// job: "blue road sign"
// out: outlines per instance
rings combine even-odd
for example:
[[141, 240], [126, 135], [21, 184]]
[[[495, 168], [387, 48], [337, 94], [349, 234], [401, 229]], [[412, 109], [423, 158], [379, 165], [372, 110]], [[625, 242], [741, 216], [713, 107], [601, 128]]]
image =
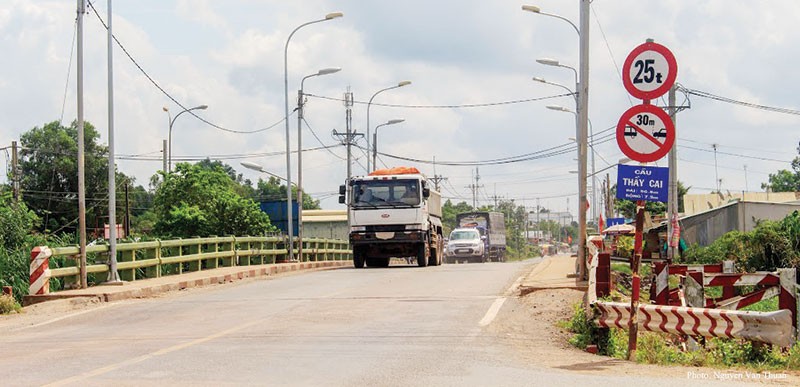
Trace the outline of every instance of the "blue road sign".
[[611, 218], [607, 219], [606, 226], [607, 227], [615, 226], [616, 225], [625, 224], [625, 219], [621, 217], [619, 218]]
[[621, 164], [618, 168], [617, 185], [617, 198], [631, 200], [639, 200], [659, 202], [667, 202], [668, 198], [668, 183], [669, 169], [664, 167], [630, 166]]

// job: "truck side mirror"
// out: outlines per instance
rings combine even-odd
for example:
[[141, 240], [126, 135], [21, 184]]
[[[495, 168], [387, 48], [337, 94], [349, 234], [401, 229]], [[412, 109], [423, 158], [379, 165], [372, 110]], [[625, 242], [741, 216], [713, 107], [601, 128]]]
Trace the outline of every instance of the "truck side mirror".
[[423, 196], [424, 198], [428, 198], [430, 195], [430, 189], [426, 187], [422, 189]]
[[339, 203], [341, 204], [345, 204], [345, 196], [343, 195], [339, 195]]
[[346, 186], [344, 185], [340, 185], [339, 188], [339, 195], [345, 195], [346, 191]]

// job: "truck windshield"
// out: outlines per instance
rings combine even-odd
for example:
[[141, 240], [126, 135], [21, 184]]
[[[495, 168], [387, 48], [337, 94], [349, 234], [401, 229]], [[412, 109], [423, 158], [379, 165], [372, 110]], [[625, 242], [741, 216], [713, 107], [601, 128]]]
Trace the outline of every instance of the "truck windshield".
[[380, 207], [396, 207], [404, 205], [416, 206], [420, 204], [420, 196], [419, 181], [411, 179], [390, 179], [385, 180], [366, 180], [358, 181], [353, 185], [351, 198], [351, 205], [354, 207], [371, 208]]

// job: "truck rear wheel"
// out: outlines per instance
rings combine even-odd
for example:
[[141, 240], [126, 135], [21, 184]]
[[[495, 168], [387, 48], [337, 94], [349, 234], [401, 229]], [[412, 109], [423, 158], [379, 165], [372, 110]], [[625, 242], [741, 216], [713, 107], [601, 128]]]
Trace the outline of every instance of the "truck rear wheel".
[[422, 243], [418, 246], [417, 257], [417, 263], [419, 267], [426, 267], [428, 264], [428, 247], [426, 243]]
[[358, 269], [363, 268], [365, 263], [365, 259], [364, 254], [362, 250], [354, 247], [353, 252], [353, 257], [354, 267]]

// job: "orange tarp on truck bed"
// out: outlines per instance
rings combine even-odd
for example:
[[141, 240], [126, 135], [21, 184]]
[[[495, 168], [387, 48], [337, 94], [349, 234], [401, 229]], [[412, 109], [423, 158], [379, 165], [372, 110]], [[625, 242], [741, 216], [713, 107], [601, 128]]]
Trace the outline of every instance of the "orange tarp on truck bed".
[[374, 172], [369, 173], [369, 176], [392, 175], [413, 174], [420, 174], [419, 170], [414, 167], [395, 167], [393, 168], [381, 169], [373, 171]]

